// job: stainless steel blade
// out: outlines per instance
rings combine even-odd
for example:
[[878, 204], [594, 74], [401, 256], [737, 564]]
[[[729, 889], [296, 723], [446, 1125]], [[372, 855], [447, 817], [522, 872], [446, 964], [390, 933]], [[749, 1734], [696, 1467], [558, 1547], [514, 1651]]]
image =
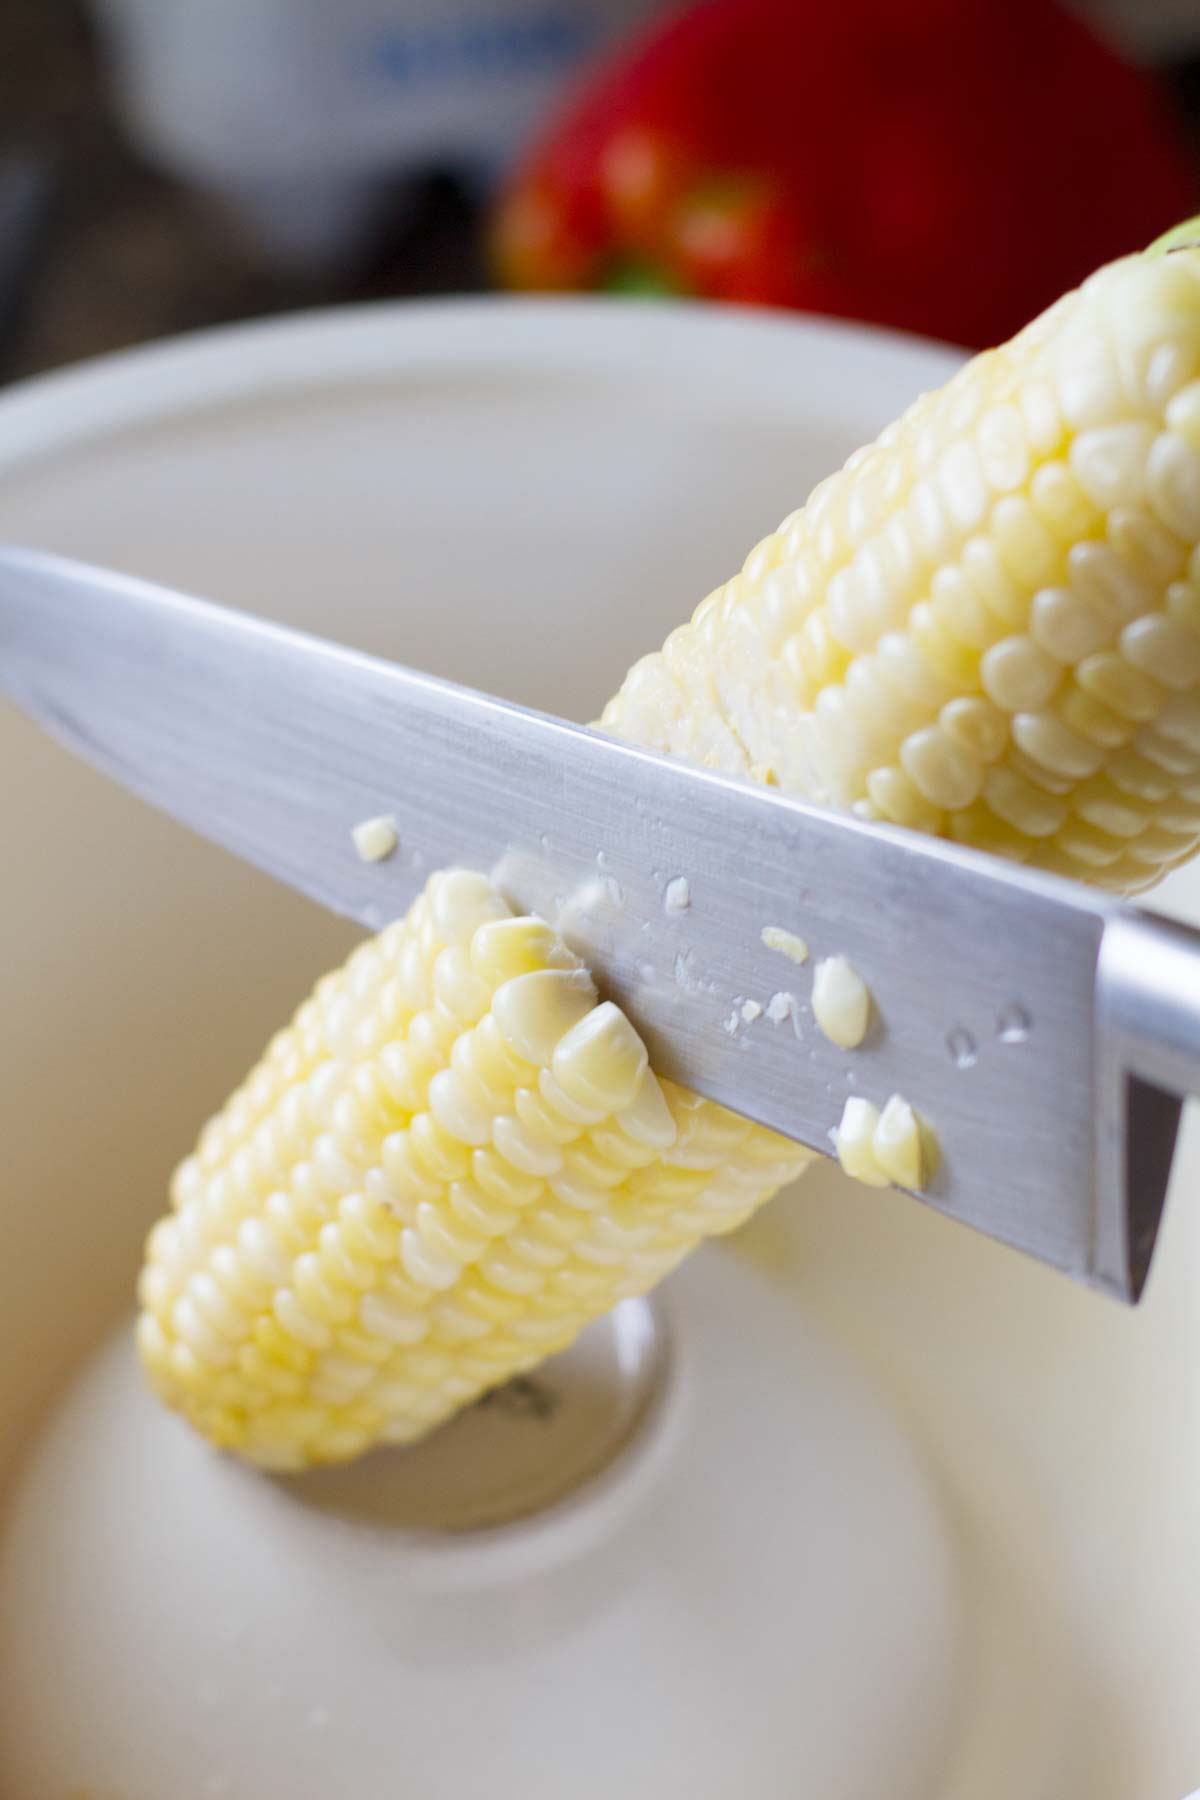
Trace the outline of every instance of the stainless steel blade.
[[[205, 603], [54, 557], [0, 550], [0, 686], [69, 746], [187, 824], [337, 911], [376, 929], [403, 911], [434, 868], [460, 863], [495, 873], [512, 904], [556, 920], [645, 1036], [657, 1072], [826, 1153], [847, 1097], [905, 1095], [936, 1128], [943, 1159], [926, 1201], [1083, 1279], [1129, 1298], [1139, 1291], [1157, 1223], [1178, 1105], [1158, 1106], [1149, 1122], [1165, 1153], [1136, 1192], [1126, 1185], [1130, 1082], [1138, 1056], [1098, 1062], [1094, 1047], [1111, 997], [1097, 974], [1107, 924], [1140, 930], [1140, 916], [1072, 884], [1038, 877], [954, 847], [828, 814], [781, 795], [610, 741], [591, 731]], [[762, 941], [768, 926], [800, 935], [817, 958], [846, 954], [871, 987], [877, 1017], [858, 1052], [838, 1050], [813, 1024], [810, 973]], [[386, 862], [364, 865], [351, 842], [352, 827], [377, 813], [395, 818], [400, 848]], [[1193, 943], [1191, 1026], [1200, 1015]]]

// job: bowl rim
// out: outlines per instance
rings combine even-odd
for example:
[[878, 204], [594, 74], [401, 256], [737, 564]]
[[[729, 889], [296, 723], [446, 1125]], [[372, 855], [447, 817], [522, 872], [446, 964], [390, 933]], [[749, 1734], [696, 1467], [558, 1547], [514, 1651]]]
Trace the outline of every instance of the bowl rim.
[[248, 320], [167, 337], [20, 379], [0, 394], [0, 478], [23, 472], [34, 462], [108, 436], [259, 398], [281, 398], [350, 383], [420, 374], [440, 380], [522, 373], [660, 378], [697, 367], [770, 417], [794, 423], [796, 394], [787, 381], [791, 369], [809, 392], [835, 393], [848, 379], [910, 394], [943, 384], [969, 353], [919, 336], [821, 316], [699, 301], [647, 301], [587, 296], [481, 296], [362, 302]]

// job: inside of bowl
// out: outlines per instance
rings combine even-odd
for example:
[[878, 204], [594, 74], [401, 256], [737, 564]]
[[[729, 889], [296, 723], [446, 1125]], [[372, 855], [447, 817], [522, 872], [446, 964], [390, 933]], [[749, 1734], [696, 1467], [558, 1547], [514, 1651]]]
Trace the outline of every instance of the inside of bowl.
[[[0, 399], [0, 536], [125, 567], [576, 718], [591, 718], [632, 659], [658, 642], [829, 469], [953, 366], [945, 353], [868, 334], [747, 316], [571, 305], [392, 309], [229, 334], [79, 372]], [[1186, 1131], [1146, 1305], [1132, 1316], [904, 1201], [865, 1193], [824, 1169], [715, 1259], [713, 1268], [754, 1270], [764, 1331], [803, 1319], [853, 1346], [870, 1391], [837, 1364], [838, 1412], [891, 1457], [888, 1493], [909, 1492], [909, 1584], [869, 1560], [876, 1598], [899, 1595], [899, 1618], [926, 1620], [913, 1694], [955, 1690], [903, 1772], [914, 1794], [1038, 1800], [1187, 1792], [1195, 1783], [1194, 1693], [1200, 1573], [1192, 1542], [1200, 1453], [1200, 1212], [1188, 1204], [1198, 1152]], [[55, 1448], [63, 1419], [88, 1426], [98, 1468], [144, 1470], [138, 1525], [170, 1569], [173, 1492], [189, 1493], [202, 1466], [275, 1529], [274, 1496], [175, 1437], [170, 1451], [108, 1431], [94, 1382], [126, 1380], [122, 1333], [145, 1232], [161, 1208], [169, 1169], [307, 987], [353, 941], [353, 932], [108, 785], [8, 711], [0, 715], [0, 811], [5, 835], [0, 907], [0, 1129], [4, 1254], [0, 1261], [0, 1494], [24, 1467], [35, 1523], [77, 1475]], [[113, 1608], [155, 1562], [131, 1555], [121, 1487], [90, 1486], [89, 1530], [39, 1540], [100, 1570]], [[764, 1469], [762, 1433], [739, 1441], [735, 1508], [708, 1519], [708, 1545], [659, 1531], [686, 1597], [686, 1555], [721, 1578], [723, 1548], [764, 1528], [748, 1495]], [[287, 1611], [287, 1565], [266, 1549], [263, 1562], [304, 1671], [325, 1609], [374, 1593], [369, 1555], [347, 1597], [325, 1581], [307, 1613]], [[781, 1590], [767, 1563], [763, 1586], [696, 1622], [688, 1653], [703, 1658], [735, 1615], [751, 1639]], [[454, 1626], [456, 1601], [419, 1606], [449, 1689], [468, 1652]], [[724, 1780], [717, 1705], [682, 1789], [664, 1764], [649, 1792], [697, 1794], [697, 1766]], [[808, 1405], [794, 1371], [821, 1366], [817, 1347], [776, 1358], [773, 1407]], [[196, 1744], [221, 1742], [219, 1681], [204, 1676], [194, 1692]], [[268, 1668], [256, 1755], [269, 1768], [285, 1672]], [[371, 1629], [394, 1650], [417, 1602], [376, 1596]], [[239, 1794], [235, 1769], [198, 1753], [187, 1770], [195, 1792]], [[847, 1460], [846, 1516], [863, 1542], [874, 1528], [853, 1506], [876, 1481], [869, 1462]], [[739, 1682], [737, 1727], [772, 1747], [785, 1707], [756, 1712]], [[965, 1589], [952, 1601], [928, 1526], [942, 1508]], [[301, 1684], [303, 1745], [325, 1741], [327, 1703]], [[613, 1699], [584, 1693], [569, 1723], [587, 1742]], [[727, 1358], [706, 1370], [700, 1392], [725, 1377], [731, 1414], [750, 1383]], [[615, 1579], [661, 1599], [663, 1571], [653, 1555]], [[678, 1300], [729, 1318], [702, 1271]], [[553, 1627], [592, 1645], [625, 1641], [565, 1615]], [[1200, 884], [1185, 871], [1165, 904], [1200, 911]], [[478, 1655], [506, 1657], [498, 1600]], [[785, 1760], [756, 1791], [792, 1794], [797, 1765]], [[478, 1715], [484, 1743], [505, 1741], [504, 1710]], [[131, 1659], [131, 1687], [153, 1711], [154, 1687]], [[787, 1481], [800, 1492], [807, 1476], [785, 1437]], [[332, 1520], [356, 1558], [362, 1520]], [[921, 1461], [937, 1470], [937, 1506], [918, 1476]], [[55, 1427], [37, 1435], [55, 1395], [66, 1395]], [[871, 1710], [878, 1745], [895, 1716]], [[235, 1529], [218, 1553], [246, 1555]], [[802, 1570], [789, 1541], [779, 1566]]]

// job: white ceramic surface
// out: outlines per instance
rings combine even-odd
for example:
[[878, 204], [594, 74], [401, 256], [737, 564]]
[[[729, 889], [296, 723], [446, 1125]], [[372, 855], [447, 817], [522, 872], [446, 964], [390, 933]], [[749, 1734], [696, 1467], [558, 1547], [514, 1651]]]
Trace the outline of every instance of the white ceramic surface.
[[382, 190], [408, 171], [447, 163], [491, 177], [508, 167], [572, 82], [624, 35], [641, 27], [659, 0], [447, 0], [236, 0], [92, 0], [115, 102], [130, 137], [149, 160], [234, 208], [260, 253], [287, 263], [317, 267], [353, 256], [385, 209], [395, 216]]
[[[1137, 1800], [1188, 1793], [1200, 1778], [1200, 1578], [1192, 1525], [1200, 1492], [1200, 1339], [1194, 1145], [1184, 1151], [1146, 1305], [1129, 1315], [901, 1200], [858, 1191], [824, 1168], [731, 1243], [682, 1272], [671, 1295], [683, 1373], [642, 1441], [555, 1524], [566, 1562], [543, 1566], [539, 1522], [498, 1540], [481, 1642], [493, 1660], [484, 1682], [462, 1646], [462, 1588], [444, 1606], [373, 1578], [379, 1543], [224, 1467], [126, 1394], [120, 1351], [105, 1352], [63, 1388], [120, 1313], [171, 1162], [308, 982], [350, 939], [343, 927], [145, 811], [8, 716], [1, 717], [0, 1204], [0, 1481], [18, 1496], [0, 1532], [0, 1792], [41, 1800], [116, 1779], [131, 1704], [147, 1731], [136, 1800], [208, 1794], [305, 1800], [345, 1778], [368, 1800], [394, 1792], [416, 1732], [422, 1796], [449, 1793], [558, 1794], [579, 1747], [596, 1792], [962, 1800]], [[0, 536], [108, 560], [580, 718], [826, 470], [953, 365], [947, 352], [876, 334], [769, 317], [583, 304], [390, 308], [245, 330], [125, 357], [0, 396]], [[862, 1679], [827, 1691], [834, 1720], [807, 1766], [795, 1732], [818, 1698], [829, 1569], [844, 1569], [858, 1609], [829, 1666]], [[100, 1669], [104, 1679], [50, 1748], [35, 1707]], [[851, 1526], [817, 1567], [804, 1531], [842, 1493]], [[408, 1609], [425, 1622], [432, 1668], [405, 1687]], [[566, 1644], [577, 1683], [571, 1707], [536, 1712]], [[318, 1625], [340, 1609], [354, 1654], [325, 1667]], [[597, 1594], [583, 1539], [629, 1565]], [[246, 1598], [250, 1624], [222, 1614], [208, 1562]], [[692, 1595], [696, 1618], [682, 1666], [667, 1658]], [[503, 1760], [537, 1742], [540, 1787]], [[796, 1545], [777, 1530], [780, 1494], [796, 1496]], [[1170, 899], [1200, 913], [1200, 881], [1185, 873]], [[645, 1679], [598, 1687], [596, 1670], [623, 1668]], [[725, 1559], [759, 1577], [723, 1590]], [[341, 1560], [316, 1568], [333, 1529]], [[348, 1771], [349, 1742], [376, 1759]], [[288, 1743], [302, 1774], [280, 1777]], [[355, 1731], [356, 1694], [373, 1722]]]

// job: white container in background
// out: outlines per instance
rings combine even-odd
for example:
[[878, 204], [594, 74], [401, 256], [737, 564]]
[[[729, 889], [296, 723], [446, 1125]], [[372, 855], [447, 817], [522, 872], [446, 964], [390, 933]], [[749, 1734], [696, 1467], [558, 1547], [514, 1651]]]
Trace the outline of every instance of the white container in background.
[[373, 218], [382, 182], [432, 164], [453, 165], [488, 177], [517, 155], [578, 71], [662, 6], [662, 0], [336, 0], [94, 0], [118, 109], [132, 139], [155, 164], [234, 207], [265, 254], [299, 264], [331, 262], [355, 248]]

